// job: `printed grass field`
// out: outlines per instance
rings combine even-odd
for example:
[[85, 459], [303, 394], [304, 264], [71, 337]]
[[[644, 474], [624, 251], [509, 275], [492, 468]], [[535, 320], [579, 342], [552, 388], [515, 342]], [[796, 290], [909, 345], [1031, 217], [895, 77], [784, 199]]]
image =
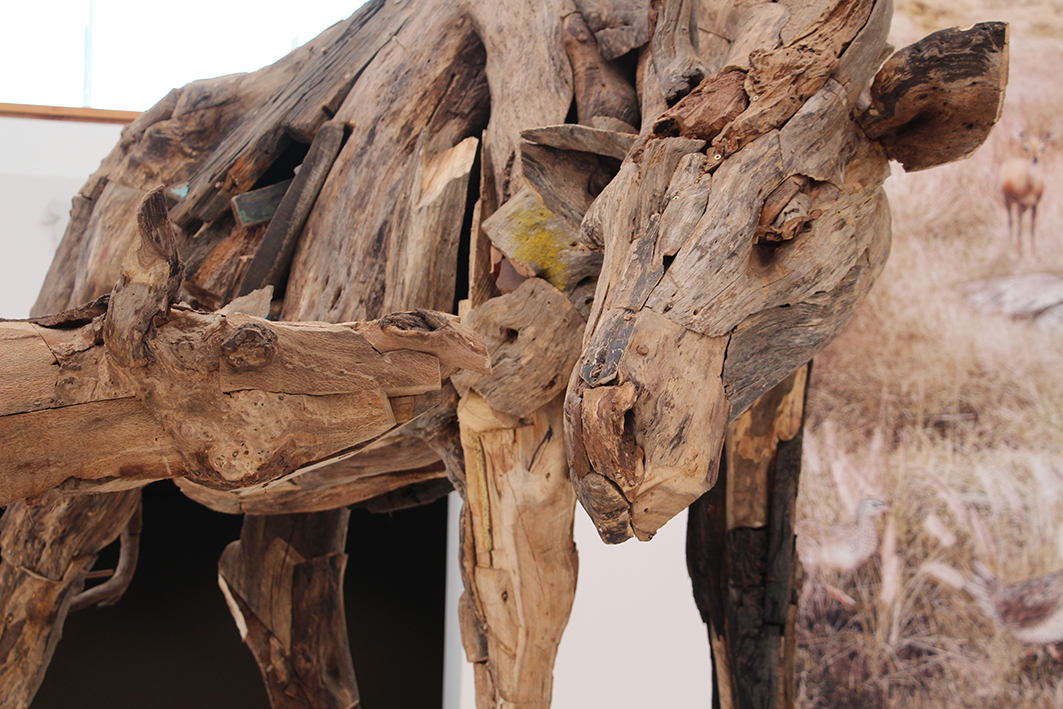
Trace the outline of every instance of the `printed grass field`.
[[[849, 519], [859, 499], [879, 496], [891, 505], [891, 514], [878, 525], [884, 541], [872, 562], [853, 574], [828, 579], [855, 599], [852, 609], [820, 595], [807, 604], [799, 620], [798, 705], [805, 708], [1063, 707], [1063, 665], [1041, 649], [1032, 653], [987, 619], [971, 597], [926, 571], [943, 570], [968, 576], [975, 559], [1009, 582], [1063, 569], [1063, 333], [973, 310], [962, 293], [963, 285], [990, 277], [1027, 273], [1063, 274], [1063, 41], [1063, 11], [1054, 3], [908, 0], [899, 4], [892, 42], [901, 47], [935, 29], [985, 20], [1011, 22], [1011, 68], [1004, 115], [986, 145], [966, 161], [909, 176], [897, 170], [887, 184], [893, 211], [894, 247], [885, 272], [842, 336], [815, 359], [798, 516], [825, 522]], [[1009, 239], [997, 173], [1004, 159], [1020, 153], [1016, 132], [1045, 130], [1054, 126], [1057, 138], [1042, 159], [1046, 188], [1039, 210], [1037, 256], [1019, 259]]]

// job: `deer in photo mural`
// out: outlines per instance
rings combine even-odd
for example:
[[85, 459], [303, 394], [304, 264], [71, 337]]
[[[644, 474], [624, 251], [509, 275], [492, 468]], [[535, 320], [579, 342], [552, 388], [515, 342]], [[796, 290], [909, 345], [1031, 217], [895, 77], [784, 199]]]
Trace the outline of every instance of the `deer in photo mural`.
[[1035, 240], [1037, 209], [1044, 191], [1044, 181], [1041, 170], [1040, 159], [1045, 149], [1053, 139], [1052, 133], [1048, 131], [1036, 136], [1022, 131], [1017, 136], [1025, 153], [1024, 157], [1013, 157], [1005, 161], [1001, 169], [1001, 186], [1008, 217], [1008, 230], [1009, 240], [1014, 230], [1019, 257], [1023, 255], [1022, 223], [1024, 214], [1029, 210], [1030, 216], [1029, 238], [1031, 254], [1036, 255]]

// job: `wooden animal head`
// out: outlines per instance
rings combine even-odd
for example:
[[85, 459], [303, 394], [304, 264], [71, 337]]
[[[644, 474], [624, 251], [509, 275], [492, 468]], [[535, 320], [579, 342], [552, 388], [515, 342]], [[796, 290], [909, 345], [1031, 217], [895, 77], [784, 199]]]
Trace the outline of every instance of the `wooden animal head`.
[[[889, 11], [878, 2], [858, 21], [840, 19], [821, 36], [802, 36], [780, 46], [772, 42], [710, 76], [657, 119], [626, 157], [617, 176], [591, 205], [581, 225], [584, 246], [604, 251], [604, 264], [586, 329], [584, 351], [571, 376], [565, 406], [567, 439], [578, 496], [607, 543], [649, 537], [714, 484], [726, 425], [761, 395], [807, 361], [839, 333], [882, 269], [889, 250], [890, 218], [883, 186], [890, 157], [915, 170], [967, 156], [982, 142], [999, 114], [1006, 63], [1006, 26], [999, 24], [936, 33], [893, 56], [877, 75], [868, 103], [862, 99], [883, 56]], [[817, 77], [798, 68], [810, 45], [818, 58], [835, 57]], [[974, 55], [992, 58], [985, 63], [971, 62]]]

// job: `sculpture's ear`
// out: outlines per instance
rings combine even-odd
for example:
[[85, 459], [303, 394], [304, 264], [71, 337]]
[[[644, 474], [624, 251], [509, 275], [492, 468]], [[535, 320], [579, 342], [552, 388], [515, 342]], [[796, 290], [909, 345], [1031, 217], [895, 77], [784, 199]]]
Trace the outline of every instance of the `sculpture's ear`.
[[869, 138], [881, 141], [891, 159], [901, 162], [907, 171], [921, 170], [968, 157], [985, 141], [1001, 113], [1008, 70], [1008, 24], [999, 22], [978, 23], [966, 29], [952, 28], [936, 32], [894, 54], [878, 73], [871, 88], [871, 104], [857, 119]]

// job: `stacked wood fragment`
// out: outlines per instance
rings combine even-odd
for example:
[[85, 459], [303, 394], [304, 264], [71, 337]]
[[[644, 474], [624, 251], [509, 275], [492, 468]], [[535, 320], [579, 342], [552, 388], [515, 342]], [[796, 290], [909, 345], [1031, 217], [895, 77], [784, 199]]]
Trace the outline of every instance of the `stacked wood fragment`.
[[[553, 661], [575, 594], [577, 559], [571, 532], [577, 497], [607, 542], [646, 539], [693, 501], [689, 567], [713, 644], [720, 707], [774, 707], [792, 704], [793, 514], [807, 363], [842, 327], [885, 263], [889, 239], [888, 207], [881, 186], [890, 156], [919, 168], [964, 156], [981, 142], [997, 117], [1006, 73], [1006, 27], [995, 23], [933, 37], [896, 56], [870, 85], [887, 55], [888, 0], [826, 0], [756, 4], [683, 0], [546, 0], [506, 3], [448, 0], [373, 0], [270, 68], [177, 89], [134, 123], [74, 200], [71, 223], [35, 308], [36, 321], [0, 324], [15, 387], [0, 386], [0, 442], [19, 453], [0, 467], [0, 495], [11, 504], [0, 523], [0, 646], [20, 651], [0, 659], [0, 706], [27, 707], [96, 553], [134, 521], [140, 485], [173, 477], [188, 496], [217, 511], [248, 514], [241, 537], [221, 560], [221, 579], [234, 616], [262, 670], [274, 706], [351, 707], [359, 703], [340, 601], [348, 504], [383, 510], [429, 501], [456, 487], [461, 496], [461, 625], [466, 655], [475, 667], [478, 707], [546, 707], [550, 704]], [[89, 455], [68, 441], [105, 434], [107, 455]], [[943, 104], [977, 107], [977, 118], [959, 123]], [[925, 140], [937, 147], [917, 163], [911, 147]]]

